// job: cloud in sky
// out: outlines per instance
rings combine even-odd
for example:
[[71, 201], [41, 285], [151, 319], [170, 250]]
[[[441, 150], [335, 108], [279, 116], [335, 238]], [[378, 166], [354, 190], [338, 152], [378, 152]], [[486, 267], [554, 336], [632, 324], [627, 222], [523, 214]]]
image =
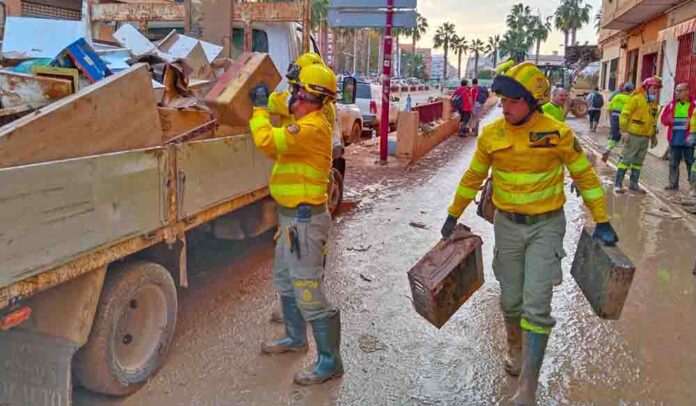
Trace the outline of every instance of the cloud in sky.
[[[438, 26], [445, 22], [454, 23], [458, 34], [463, 35], [470, 41], [478, 37], [486, 43], [488, 37], [497, 34], [503, 35], [506, 30], [505, 19], [513, 5], [520, 2], [520, 0], [418, 0], [418, 11], [427, 18], [430, 27], [429, 32], [419, 41], [419, 47], [432, 47], [432, 38]], [[577, 40], [581, 43], [588, 41], [592, 44], [597, 43], [597, 34], [594, 27], [594, 15], [601, 7], [601, 0], [586, 0], [593, 8], [590, 23], [579, 32]], [[529, 5], [533, 13], [540, 13], [542, 17], [551, 16], [560, 4], [560, 0], [525, 0], [524, 4]], [[541, 44], [541, 54], [549, 54], [553, 51], [562, 52], [563, 34], [554, 30], [546, 42]]]

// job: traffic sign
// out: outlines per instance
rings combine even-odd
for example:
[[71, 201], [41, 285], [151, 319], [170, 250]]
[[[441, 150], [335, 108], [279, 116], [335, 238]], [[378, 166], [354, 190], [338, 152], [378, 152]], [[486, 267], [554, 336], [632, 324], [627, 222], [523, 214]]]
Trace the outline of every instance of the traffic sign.
[[[387, 0], [377, 1], [379, 0], [331, 0], [329, 6], [331, 8], [387, 8]], [[416, 8], [417, 0], [394, 0], [393, 8], [401, 8], [412, 9]]]
[[[355, 28], [384, 28], [387, 14], [387, 10], [373, 9], [354, 10], [334, 9], [329, 9], [328, 17], [329, 27]], [[416, 26], [416, 10], [399, 10], [393, 12], [393, 27], [408, 28], [412, 28]]]

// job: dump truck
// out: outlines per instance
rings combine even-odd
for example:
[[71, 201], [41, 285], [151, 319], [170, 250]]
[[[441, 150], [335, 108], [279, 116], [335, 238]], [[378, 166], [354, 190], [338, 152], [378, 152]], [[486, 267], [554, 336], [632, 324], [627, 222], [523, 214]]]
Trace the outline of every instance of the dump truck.
[[[0, 303], [0, 404], [71, 405], [73, 384], [77, 382], [89, 390], [110, 395], [126, 395], [139, 389], [161, 366], [174, 337], [177, 315], [177, 290], [187, 287], [187, 239], [198, 232], [229, 239], [253, 238], [273, 229], [276, 224], [275, 206], [269, 195], [268, 180], [273, 162], [256, 150], [247, 126], [222, 125], [214, 118], [201, 120], [202, 114], [157, 106], [148, 66], [138, 63], [79, 92], [37, 110], [0, 128]], [[289, 50], [286, 58], [294, 58], [302, 51], [294, 24], [285, 44], [271, 43], [273, 49]], [[355, 84], [344, 83], [343, 89], [356, 89]]]

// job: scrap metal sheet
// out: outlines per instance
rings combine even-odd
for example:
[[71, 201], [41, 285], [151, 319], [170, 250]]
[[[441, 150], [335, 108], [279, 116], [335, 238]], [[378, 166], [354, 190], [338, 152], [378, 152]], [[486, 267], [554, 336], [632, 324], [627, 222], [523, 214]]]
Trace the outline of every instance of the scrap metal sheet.
[[13, 59], [46, 58], [54, 58], [67, 46], [86, 35], [86, 25], [81, 21], [58, 20], [21, 17], [7, 17], [5, 25], [4, 38], [2, 44], [2, 56]]

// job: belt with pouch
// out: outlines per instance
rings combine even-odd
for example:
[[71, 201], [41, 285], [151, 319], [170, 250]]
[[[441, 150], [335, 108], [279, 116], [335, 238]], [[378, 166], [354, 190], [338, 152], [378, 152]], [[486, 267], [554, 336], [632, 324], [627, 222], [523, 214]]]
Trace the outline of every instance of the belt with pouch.
[[533, 225], [556, 217], [563, 214], [563, 209], [559, 209], [554, 211], [549, 212], [535, 215], [527, 215], [516, 213], [509, 212], [498, 209], [496, 213], [504, 216], [511, 221], [518, 224], [525, 225]]

